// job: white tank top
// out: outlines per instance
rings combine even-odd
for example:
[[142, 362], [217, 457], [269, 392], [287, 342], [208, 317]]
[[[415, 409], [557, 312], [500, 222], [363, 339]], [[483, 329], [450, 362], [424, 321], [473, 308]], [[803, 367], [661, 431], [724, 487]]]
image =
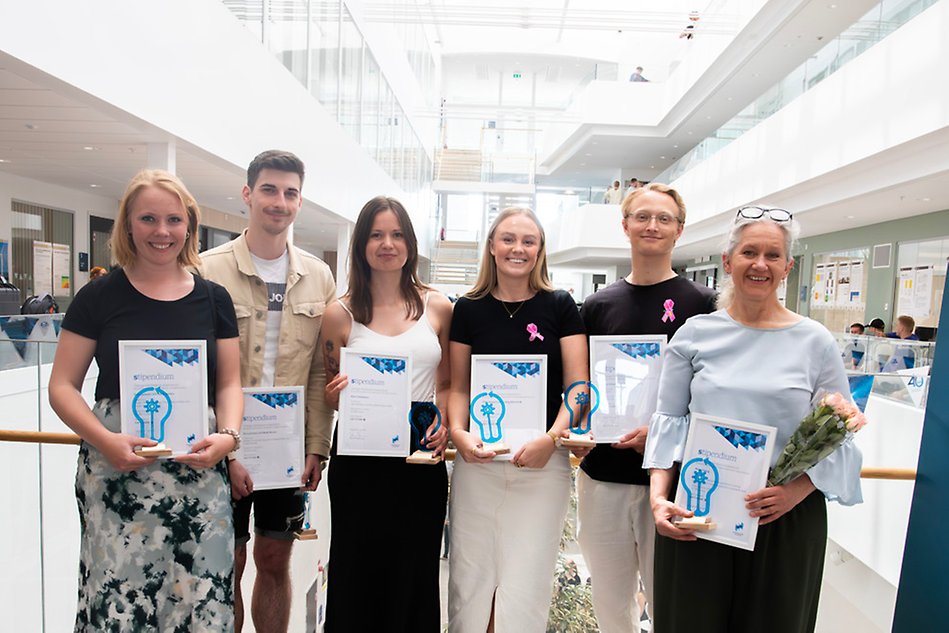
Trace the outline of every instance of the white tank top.
[[[436, 372], [442, 353], [440, 343], [427, 315], [427, 303], [431, 292], [427, 292], [424, 301], [423, 314], [407, 331], [395, 336], [391, 336], [380, 334], [353, 320], [351, 331], [346, 347], [358, 351], [377, 354], [391, 353], [412, 356], [412, 400], [419, 402], [434, 402]], [[340, 303], [352, 319], [352, 314], [345, 302]]]

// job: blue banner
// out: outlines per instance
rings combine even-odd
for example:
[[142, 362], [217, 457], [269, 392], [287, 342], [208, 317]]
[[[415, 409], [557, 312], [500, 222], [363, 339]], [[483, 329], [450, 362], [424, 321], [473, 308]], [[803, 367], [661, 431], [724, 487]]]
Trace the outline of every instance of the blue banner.
[[[918, 633], [946, 630], [946, 616], [941, 607], [949, 594], [949, 550], [943, 516], [949, 501], [949, 459], [945, 458], [949, 445], [949, 344], [937, 345], [931, 375], [918, 465], [892, 631], [896, 633]], [[938, 331], [945, 342], [949, 336], [949, 282], [944, 292]]]

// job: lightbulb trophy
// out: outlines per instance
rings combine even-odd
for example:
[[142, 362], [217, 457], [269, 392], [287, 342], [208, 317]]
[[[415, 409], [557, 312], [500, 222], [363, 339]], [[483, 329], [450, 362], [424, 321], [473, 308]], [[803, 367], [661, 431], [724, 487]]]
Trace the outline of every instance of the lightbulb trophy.
[[[510, 447], [502, 441], [503, 432], [501, 424], [506, 411], [504, 400], [496, 393], [489, 391], [478, 394], [472, 401], [470, 407], [470, 416], [478, 426], [483, 448], [492, 451], [497, 455], [510, 453]], [[478, 405], [481, 400], [485, 401]]]
[[[600, 395], [598, 389], [592, 382], [584, 381], [578, 381], [571, 384], [567, 389], [564, 395], [564, 402], [566, 403], [569, 416], [569, 437], [560, 441], [563, 446], [574, 448], [591, 448], [595, 446], [596, 442], [591, 432], [592, 428], [592, 416], [599, 406], [600, 402]], [[572, 393], [577, 387], [589, 387], [590, 391], [580, 391], [571, 401]], [[588, 408], [587, 412], [584, 420], [584, 410]], [[576, 406], [576, 413], [573, 412]]]
[[318, 537], [316, 529], [311, 527], [311, 512], [310, 497], [308, 492], [303, 492], [304, 498], [304, 520], [303, 527], [294, 533], [294, 538], [297, 540], [316, 540]]
[[406, 463], [435, 465], [442, 461], [442, 456], [434, 453], [427, 445], [430, 440], [427, 430], [433, 421], [437, 421], [432, 433], [433, 436], [440, 429], [442, 422], [441, 414], [434, 402], [417, 402], [412, 404], [409, 414], [409, 419], [411, 435], [411, 443], [415, 450], [406, 459]]
[[[166, 391], [159, 387], [146, 387], [141, 389], [134, 395], [132, 403], [132, 411], [135, 418], [139, 423], [139, 437], [155, 440], [157, 445], [148, 447], [144, 446], [139, 446], [134, 449], [137, 454], [144, 457], [170, 457], [174, 452], [164, 444], [165, 425], [172, 412], [172, 400]], [[148, 420], [148, 435], [146, 435], [146, 416]], [[143, 400], [144, 396], [152, 394], [155, 396]], [[161, 415], [156, 426], [156, 419], [161, 411]]]
[[717, 525], [709, 515], [711, 507], [711, 496], [718, 486], [719, 482], [719, 475], [718, 470], [714, 463], [706, 457], [702, 458], [696, 457], [685, 464], [681, 471], [680, 482], [686, 494], [686, 509], [693, 512], [695, 516], [688, 518], [681, 518], [675, 522], [676, 527], [683, 529], [706, 531], [715, 529]]

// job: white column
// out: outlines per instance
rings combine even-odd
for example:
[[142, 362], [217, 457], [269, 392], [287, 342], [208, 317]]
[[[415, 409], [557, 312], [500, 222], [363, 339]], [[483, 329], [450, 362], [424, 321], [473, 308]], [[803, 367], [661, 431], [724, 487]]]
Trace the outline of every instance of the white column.
[[176, 142], [173, 140], [166, 143], [147, 143], [147, 167], [151, 169], [161, 169], [173, 174], [176, 174]]
[[350, 245], [354, 224], [347, 222], [338, 227], [336, 255], [337, 259], [336, 264], [336, 276], [337, 290], [340, 295], [348, 290], [348, 266]]

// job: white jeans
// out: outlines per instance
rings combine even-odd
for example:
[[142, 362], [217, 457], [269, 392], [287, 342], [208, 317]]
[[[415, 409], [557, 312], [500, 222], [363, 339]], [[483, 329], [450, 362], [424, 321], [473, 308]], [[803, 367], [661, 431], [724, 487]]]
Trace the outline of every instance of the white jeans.
[[450, 501], [451, 548], [449, 560], [449, 632], [454, 633], [485, 633], [494, 601], [496, 633], [545, 633], [549, 611], [558, 549], [569, 499], [570, 467], [566, 450], [558, 449], [543, 469], [516, 468], [509, 460], [482, 464], [469, 464], [460, 459], [456, 461], [452, 477]]
[[578, 504], [578, 543], [591, 574], [594, 610], [601, 633], [639, 633], [639, 612], [636, 597], [641, 576], [649, 610], [652, 602], [655, 526], [649, 500], [649, 486], [596, 481], [580, 470], [577, 476]]

